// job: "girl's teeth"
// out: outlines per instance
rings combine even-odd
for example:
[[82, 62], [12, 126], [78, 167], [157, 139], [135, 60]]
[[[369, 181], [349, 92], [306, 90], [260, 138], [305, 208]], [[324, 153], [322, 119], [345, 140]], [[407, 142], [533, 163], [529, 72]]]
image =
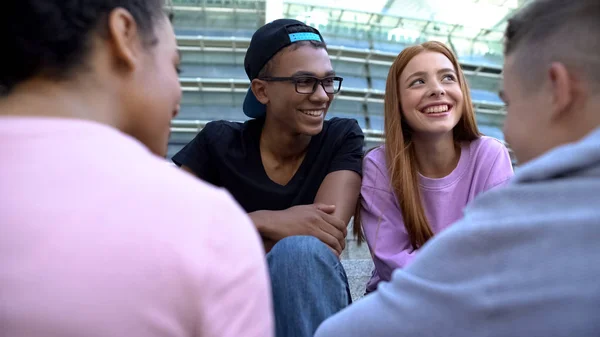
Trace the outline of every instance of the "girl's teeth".
[[444, 112], [448, 111], [449, 107], [447, 105], [444, 105], [440, 106], [430, 107], [424, 110], [425, 113], [437, 113]]

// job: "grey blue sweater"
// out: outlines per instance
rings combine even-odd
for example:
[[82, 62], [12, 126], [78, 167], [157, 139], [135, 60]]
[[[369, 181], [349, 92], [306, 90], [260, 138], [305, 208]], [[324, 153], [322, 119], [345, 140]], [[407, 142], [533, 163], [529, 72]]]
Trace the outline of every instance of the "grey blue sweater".
[[600, 128], [580, 141], [559, 147], [521, 167], [509, 185], [482, 194], [468, 206], [462, 219], [426, 244], [410, 266], [394, 271], [391, 282], [382, 282], [375, 293], [367, 296], [324, 322], [317, 331], [316, 337], [341, 336], [347, 337], [460, 336], [511, 337], [515, 336], [566, 337], [600, 336]]

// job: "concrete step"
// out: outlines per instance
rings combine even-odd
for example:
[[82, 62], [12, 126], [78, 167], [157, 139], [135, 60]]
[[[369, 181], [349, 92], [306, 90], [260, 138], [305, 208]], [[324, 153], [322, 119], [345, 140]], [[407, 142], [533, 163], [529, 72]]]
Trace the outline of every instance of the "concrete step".
[[365, 292], [365, 287], [371, 276], [371, 273], [373, 269], [373, 263], [371, 259], [353, 259], [351, 260], [342, 260], [342, 264], [346, 272], [348, 278], [350, 289], [351, 294], [353, 301], [356, 301], [363, 297]]
[[351, 294], [354, 302], [364, 296], [365, 289], [366, 285], [370, 278], [374, 267], [370, 253], [367, 244], [363, 243], [359, 246], [352, 234], [352, 230], [353, 222], [351, 221], [348, 227], [348, 234], [346, 240], [346, 247], [341, 256], [341, 262], [345, 269], [348, 278]]

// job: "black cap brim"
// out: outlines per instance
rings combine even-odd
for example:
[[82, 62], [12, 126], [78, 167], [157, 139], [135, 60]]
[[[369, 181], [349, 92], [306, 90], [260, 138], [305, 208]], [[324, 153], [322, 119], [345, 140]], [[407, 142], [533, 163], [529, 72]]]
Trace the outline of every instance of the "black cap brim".
[[259, 102], [254, 94], [250, 88], [249, 88], [243, 103], [243, 111], [245, 115], [251, 118], [263, 118], [266, 114], [266, 105]]

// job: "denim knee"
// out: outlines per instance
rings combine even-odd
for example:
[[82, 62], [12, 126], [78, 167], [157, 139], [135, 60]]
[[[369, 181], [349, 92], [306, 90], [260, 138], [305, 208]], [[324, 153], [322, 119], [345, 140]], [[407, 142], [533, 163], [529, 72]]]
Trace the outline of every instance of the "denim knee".
[[333, 266], [340, 263], [338, 259], [328, 246], [315, 237], [311, 236], [291, 236], [281, 240], [274, 246], [269, 254], [270, 260], [277, 260], [282, 262], [293, 263], [296, 261], [319, 260], [327, 263]]

